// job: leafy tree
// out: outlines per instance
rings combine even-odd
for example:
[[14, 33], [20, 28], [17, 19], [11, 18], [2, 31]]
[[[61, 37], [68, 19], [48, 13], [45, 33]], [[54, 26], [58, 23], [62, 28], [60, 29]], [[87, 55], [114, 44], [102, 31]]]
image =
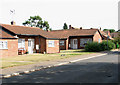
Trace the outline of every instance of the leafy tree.
[[110, 33], [112, 33], [116, 31], [113, 29], [105, 29], [102, 31], [110, 31]]
[[35, 27], [39, 27], [41, 29], [45, 30], [49, 30], [49, 28], [50, 30], [49, 25], [47, 21], [43, 21], [41, 17], [39, 16], [30, 16], [30, 18], [23, 23], [21, 23], [25, 26]]
[[64, 30], [68, 29], [68, 27], [66, 23], [65, 22], [63, 28]]

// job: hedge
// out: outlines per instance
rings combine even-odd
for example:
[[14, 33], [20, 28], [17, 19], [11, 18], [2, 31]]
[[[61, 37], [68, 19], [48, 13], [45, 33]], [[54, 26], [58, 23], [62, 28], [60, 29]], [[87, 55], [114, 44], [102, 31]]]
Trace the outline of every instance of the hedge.
[[88, 42], [86, 46], [85, 47], [85, 51], [93, 52], [97, 52], [101, 51], [110, 50], [115, 48], [115, 44], [111, 41], [106, 42], [108, 41], [104, 41], [100, 43], [96, 42]]

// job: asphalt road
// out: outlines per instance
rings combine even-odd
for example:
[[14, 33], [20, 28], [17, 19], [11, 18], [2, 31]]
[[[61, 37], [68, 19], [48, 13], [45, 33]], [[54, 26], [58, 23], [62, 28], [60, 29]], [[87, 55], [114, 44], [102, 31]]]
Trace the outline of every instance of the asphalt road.
[[2, 80], [3, 83], [118, 83], [118, 57], [119, 57], [117, 52], [114, 52], [114, 53], [103, 56], [101, 56], [94, 58], [89, 59], [80, 61], [79, 62], [71, 63], [69, 64], [56, 67], [49, 68], [34, 72], [17, 76], [12, 77], [5, 79]]

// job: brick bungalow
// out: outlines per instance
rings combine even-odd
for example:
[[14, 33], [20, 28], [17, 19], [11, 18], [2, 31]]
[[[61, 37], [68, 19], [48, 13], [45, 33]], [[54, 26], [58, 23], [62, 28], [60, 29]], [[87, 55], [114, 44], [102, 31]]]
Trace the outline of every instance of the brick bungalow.
[[103, 41], [101, 40], [105, 40], [104, 39], [102, 35], [98, 29], [92, 29], [94, 28], [88, 29], [76, 28], [69, 26], [71, 27], [67, 30], [54, 30], [49, 32], [52, 33], [55, 37], [55, 34], [57, 38], [65, 38], [58, 41], [60, 41], [60, 47], [59, 45], [60, 49], [60, 50], [75, 49], [79, 49], [84, 48], [88, 41], [91, 42], [96, 41], [94, 42], [99, 42], [99, 43]]
[[2, 54], [3, 58], [5, 56], [14, 56], [18, 55], [18, 54], [20, 50], [24, 50], [23, 53], [24, 53], [28, 52], [29, 54], [36, 53], [59, 53], [61, 49], [62, 50], [73, 49], [77, 49], [84, 48], [86, 44], [88, 41], [91, 42], [95, 41], [98, 42], [102, 42], [102, 41], [104, 38], [101, 33], [100, 30], [96, 29], [81, 29], [83, 28], [78, 29], [74, 29], [74, 28], [70, 26], [70, 29], [66, 30], [60, 30], [46, 31], [39, 29], [41, 28], [34, 27], [18, 26], [16, 25], [0, 24], [0, 50]]
[[120, 33], [120, 32], [115, 32], [110, 34], [112, 38], [116, 38], [119, 37]]

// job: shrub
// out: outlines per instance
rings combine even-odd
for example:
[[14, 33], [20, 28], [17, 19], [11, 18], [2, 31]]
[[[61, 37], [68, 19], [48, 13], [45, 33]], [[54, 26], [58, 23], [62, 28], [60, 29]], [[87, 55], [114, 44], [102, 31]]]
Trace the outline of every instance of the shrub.
[[101, 51], [101, 48], [99, 43], [97, 42], [88, 42], [86, 46], [85, 47], [85, 51], [93, 52], [97, 52]]
[[119, 44], [117, 42], [116, 46], [117, 50], [119, 48]]
[[[100, 46], [102, 51], [114, 49], [115, 48], [115, 44], [111, 41], [106, 42], [108, 41], [102, 41], [104, 42], [100, 43]], [[107, 45], [108, 45], [108, 46], [107, 47]]]
[[[93, 52], [97, 52], [101, 51], [110, 50], [115, 48], [115, 44], [111, 41], [106, 42], [108, 41], [104, 41], [101, 43], [96, 42], [92, 42], [90, 43], [89, 41], [85, 47], [85, 51]], [[108, 46], [107, 47], [107, 45], [108, 45]]]

